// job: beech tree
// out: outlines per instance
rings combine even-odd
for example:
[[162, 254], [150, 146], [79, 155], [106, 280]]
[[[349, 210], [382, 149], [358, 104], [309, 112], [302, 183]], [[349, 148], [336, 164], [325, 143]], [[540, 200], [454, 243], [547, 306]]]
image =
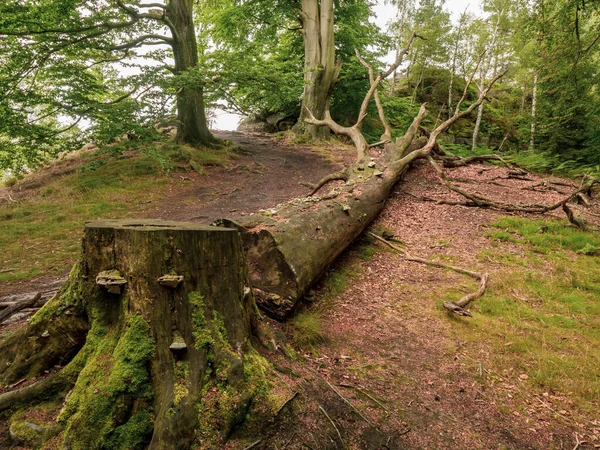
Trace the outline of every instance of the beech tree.
[[[144, 116], [155, 116], [167, 104], [170, 97], [175, 97], [178, 121], [177, 141], [194, 145], [212, 145], [217, 142], [208, 129], [205, 109], [202, 79], [186, 77], [187, 73], [199, 64], [194, 19], [194, 2], [190, 0], [169, 0], [164, 3], [112, 0], [90, 1], [46, 0], [42, 2], [9, 0], [0, 5], [0, 51], [3, 67], [0, 73], [0, 86], [4, 94], [0, 111], [5, 125], [0, 128], [4, 151], [16, 151], [15, 146], [20, 143], [22, 147], [48, 145], [48, 151], [57, 143], [52, 138], [77, 130], [77, 126], [87, 121], [92, 132], [104, 131], [123, 132], [121, 124], [134, 122]], [[151, 65], [140, 63], [141, 57], [155, 61]], [[130, 69], [122, 75], [117, 72]]]
[[316, 117], [323, 118], [325, 113], [329, 108], [330, 97], [340, 72], [341, 64], [341, 58], [336, 60], [335, 51], [334, 12], [334, 0], [302, 0], [302, 8], [298, 12], [302, 27], [302, 33], [304, 44], [304, 89], [300, 117], [295, 128], [300, 131], [306, 126], [309, 133], [316, 138], [327, 138], [330, 129], [325, 126], [318, 126], [311, 124], [305, 125], [306, 113], [307, 109], [312, 110]]

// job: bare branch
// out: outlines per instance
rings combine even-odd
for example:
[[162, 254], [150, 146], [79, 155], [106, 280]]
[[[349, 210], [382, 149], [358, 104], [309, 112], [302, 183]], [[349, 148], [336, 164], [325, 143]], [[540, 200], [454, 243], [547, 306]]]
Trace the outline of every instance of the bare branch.
[[173, 39], [162, 35], [154, 34], [146, 34], [148, 35], [143, 35], [127, 43], [111, 47], [110, 46], [110, 50], [124, 50], [133, 48], [138, 47], [142, 45], [161, 45], [165, 44], [172, 45], [174, 41]]
[[471, 313], [465, 308], [472, 302], [482, 296], [486, 292], [489, 276], [488, 272], [482, 274], [473, 271], [435, 261], [432, 261], [424, 258], [413, 256], [408, 253], [403, 249], [393, 244], [387, 240], [371, 232], [367, 234], [384, 243], [393, 249], [401, 253], [404, 259], [408, 261], [416, 262], [433, 267], [447, 269], [470, 277], [480, 282], [478, 290], [463, 296], [458, 302], [444, 302], [444, 308], [459, 315], [471, 317]]
[[483, 57], [487, 51], [487, 49], [485, 49], [479, 56], [479, 57], [467, 83], [466, 84], [462, 95], [456, 106], [455, 111], [455, 115], [460, 111], [460, 107], [466, 96], [469, 87], [472, 82], [475, 75], [483, 58]]

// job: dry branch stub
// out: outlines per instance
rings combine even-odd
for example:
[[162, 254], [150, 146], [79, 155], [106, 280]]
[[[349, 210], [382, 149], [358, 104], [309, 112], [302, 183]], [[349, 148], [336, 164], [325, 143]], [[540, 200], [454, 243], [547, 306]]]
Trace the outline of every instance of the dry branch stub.
[[249, 293], [245, 261], [240, 236], [237, 230], [174, 222], [139, 220], [107, 221], [88, 222], [85, 226], [82, 254], [63, 289], [34, 316], [28, 324], [0, 345], [0, 381], [7, 385], [23, 378], [31, 379], [59, 364], [61, 368], [41, 381], [0, 395], [0, 414], [32, 405], [44, 398], [59, 402], [66, 392], [70, 392], [59, 415], [54, 433], [66, 449], [113, 448], [142, 448], [158, 449], [187, 448], [206, 439], [215, 442], [227, 437], [245, 418], [256, 389], [248, 374], [260, 358], [250, 344], [254, 305]]

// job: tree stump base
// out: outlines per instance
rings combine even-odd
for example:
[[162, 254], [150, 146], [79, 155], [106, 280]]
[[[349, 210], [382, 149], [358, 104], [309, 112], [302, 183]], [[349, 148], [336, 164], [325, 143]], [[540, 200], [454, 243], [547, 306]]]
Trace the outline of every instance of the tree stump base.
[[30, 323], [0, 345], [0, 380], [8, 385], [22, 378], [36, 377], [58, 363], [64, 367], [46, 378], [22, 389], [0, 395], [0, 412], [35, 404], [43, 398], [59, 398], [68, 392], [53, 438], [59, 441], [64, 449], [135, 448], [165, 449], [186, 448], [205, 439], [226, 438], [245, 418], [252, 399], [265, 374], [264, 370], [252, 370], [265, 362], [252, 348], [250, 342], [254, 303], [248, 283], [241, 239], [237, 230], [157, 220], [92, 221], [85, 225], [81, 257], [62, 290], [31, 319]]

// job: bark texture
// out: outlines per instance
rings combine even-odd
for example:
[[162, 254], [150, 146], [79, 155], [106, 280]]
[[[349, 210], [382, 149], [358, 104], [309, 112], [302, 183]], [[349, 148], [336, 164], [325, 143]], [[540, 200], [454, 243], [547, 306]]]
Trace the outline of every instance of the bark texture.
[[260, 359], [249, 343], [254, 304], [247, 282], [246, 266], [239, 234], [236, 230], [172, 222], [127, 220], [86, 223], [81, 260], [74, 268], [63, 290], [39, 311], [29, 324], [0, 346], [0, 380], [6, 384], [22, 377], [29, 378], [51, 368], [57, 361], [65, 367], [41, 381], [0, 396], [0, 412], [20, 407], [71, 390], [57, 420], [56, 437], [65, 449], [128, 448], [185, 449], [203, 442], [221, 442], [244, 420], [259, 382], [249, 374]]
[[[173, 51], [175, 66], [174, 74], [176, 75], [196, 67], [198, 63], [198, 54], [197, 43], [193, 19], [193, 8], [194, 2], [190, 0], [170, 0], [165, 9], [165, 20], [171, 31], [173, 41], [171, 45]], [[219, 143], [217, 139], [213, 136], [208, 127], [205, 109], [203, 86], [186, 87], [179, 90], [176, 96], [179, 125], [176, 137], [177, 141], [194, 145], [209, 146]]]
[[305, 120], [308, 116], [307, 109], [311, 111], [316, 118], [322, 119], [329, 108], [330, 97], [338, 77], [341, 65], [341, 61], [336, 62], [335, 55], [334, 20], [334, 0], [302, 0], [302, 9], [298, 13], [301, 22], [305, 53], [304, 66], [304, 89], [300, 116], [294, 128], [296, 132], [308, 132], [313, 138], [326, 139], [329, 135], [329, 128], [325, 126], [320, 126], [305, 124]]

